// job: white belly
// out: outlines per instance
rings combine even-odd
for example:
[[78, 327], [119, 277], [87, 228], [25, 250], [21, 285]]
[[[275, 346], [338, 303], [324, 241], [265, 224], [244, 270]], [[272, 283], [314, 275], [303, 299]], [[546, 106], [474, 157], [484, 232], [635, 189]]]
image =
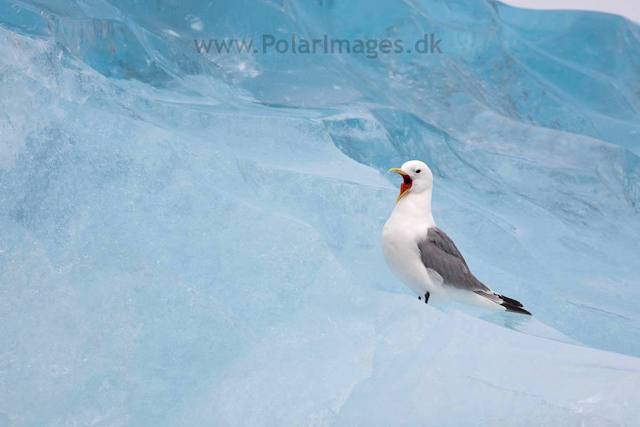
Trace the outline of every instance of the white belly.
[[[402, 226], [402, 221], [394, 221], [393, 214], [385, 225], [382, 232], [382, 251], [387, 264], [394, 275], [417, 294], [422, 296], [428, 291], [435, 300], [441, 300], [445, 296], [442, 287], [442, 279], [438, 274], [430, 275], [428, 271], [422, 262], [416, 237], [422, 233]], [[424, 235], [426, 236], [428, 225], [425, 225]]]

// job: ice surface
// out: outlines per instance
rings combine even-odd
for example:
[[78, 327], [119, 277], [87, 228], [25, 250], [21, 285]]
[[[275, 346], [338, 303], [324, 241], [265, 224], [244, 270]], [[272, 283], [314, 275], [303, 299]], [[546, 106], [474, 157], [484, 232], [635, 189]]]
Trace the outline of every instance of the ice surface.
[[[619, 17], [594, 13], [525, 11], [486, 1], [161, 2], [120, 0], [0, 1], [0, 426], [492, 425], [640, 425], [640, 215], [640, 28]], [[498, 291], [524, 302], [534, 318], [488, 313], [461, 306], [424, 306], [388, 272], [380, 253], [379, 234], [397, 195], [397, 182], [383, 172], [413, 157], [426, 161], [435, 172], [435, 220], [456, 241], [475, 274]], [[442, 38], [443, 56], [389, 55], [373, 60], [351, 55], [200, 55], [194, 49], [193, 38], [259, 38], [262, 34], [415, 40], [427, 32]]]

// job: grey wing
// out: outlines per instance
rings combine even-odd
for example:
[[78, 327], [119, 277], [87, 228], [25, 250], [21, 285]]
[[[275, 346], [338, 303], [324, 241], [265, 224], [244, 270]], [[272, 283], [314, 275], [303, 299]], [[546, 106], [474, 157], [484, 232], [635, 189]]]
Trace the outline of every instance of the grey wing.
[[443, 285], [448, 286], [463, 290], [487, 292], [493, 294], [492, 290], [480, 282], [470, 271], [463, 257], [451, 239], [441, 230], [436, 227], [428, 229], [428, 233], [424, 240], [419, 242], [418, 245], [421, 255], [422, 261], [426, 268], [434, 271], [440, 275], [443, 279]]

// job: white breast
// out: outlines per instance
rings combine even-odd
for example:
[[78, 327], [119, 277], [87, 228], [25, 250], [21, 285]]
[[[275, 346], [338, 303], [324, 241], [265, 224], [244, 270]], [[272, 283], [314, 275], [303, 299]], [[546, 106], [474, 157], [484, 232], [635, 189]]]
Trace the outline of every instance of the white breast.
[[400, 213], [394, 211], [384, 227], [382, 233], [382, 251], [387, 264], [394, 275], [402, 282], [419, 295], [429, 292], [437, 297], [441, 290], [441, 279], [431, 277], [422, 262], [418, 246], [418, 239], [419, 235], [426, 236], [429, 223], [418, 224], [414, 221], [409, 221]]

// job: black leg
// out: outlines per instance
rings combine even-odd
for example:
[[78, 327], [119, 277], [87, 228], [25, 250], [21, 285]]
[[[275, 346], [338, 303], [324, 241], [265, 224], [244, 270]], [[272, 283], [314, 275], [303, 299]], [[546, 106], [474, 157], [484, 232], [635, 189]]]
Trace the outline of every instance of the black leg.
[[425, 298], [425, 304], [427, 304], [430, 296], [430, 293], [428, 292], [426, 292], [424, 296]]
[[418, 300], [421, 300], [421, 296], [417, 297], [420, 299]]

